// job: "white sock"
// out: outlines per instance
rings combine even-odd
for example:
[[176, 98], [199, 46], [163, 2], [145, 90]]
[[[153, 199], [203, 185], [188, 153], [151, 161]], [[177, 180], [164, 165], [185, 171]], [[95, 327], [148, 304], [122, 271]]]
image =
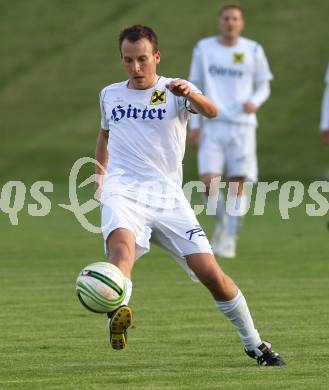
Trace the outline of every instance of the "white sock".
[[242, 225], [243, 217], [241, 216], [233, 216], [229, 215], [227, 218], [227, 222], [225, 228], [225, 232], [227, 235], [237, 237], [240, 231]]
[[128, 305], [129, 301], [131, 297], [132, 291], [132, 282], [129, 278], [125, 277], [127, 288], [126, 295], [122, 303], [122, 305]]
[[228, 194], [226, 205], [226, 212], [227, 212], [229, 216], [243, 216], [247, 213], [250, 206], [250, 200], [248, 205], [248, 198], [245, 194], [239, 195], [234, 195]]
[[223, 192], [222, 190], [219, 194], [217, 202], [216, 216], [216, 220], [218, 224], [224, 225], [225, 221], [226, 214], [225, 199]]
[[225, 204], [225, 200], [223, 192], [221, 191], [218, 195], [218, 193], [214, 195], [208, 196], [204, 194], [203, 194], [202, 198], [204, 203], [206, 207], [206, 214], [209, 215], [213, 216], [216, 220], [217, 224], [223, 225], [225, 216], [226, 216]]
[[216, 218], [217, 209], [218, 195], [218, 194], [206, 196], [204, 193], [203, 197], [204, 203], [206, 207], [206, 215], [212, 216]]
[[259, 346], [262, 342], [259, 334], [255, 327], [249, 310], [245, 299], [243, 295], [239, 289], [237, 296], [233, 299], [229, 301], [216, 301], [216, 305], [219, 309], [230, 321], [237, 330], [241, 340], [247, 350], [253, 350]]
[[243, 221], [243, 217], [247, 212], [249, 208], [250, 204], [248, 206], [248, 199], [246, 195], [236, 196], [229, 195], [227, 200], [226, 211], [228, 215], [227, 218], [227, 222], [225, 231], [228, 235], [237, 236], [240, 230]]

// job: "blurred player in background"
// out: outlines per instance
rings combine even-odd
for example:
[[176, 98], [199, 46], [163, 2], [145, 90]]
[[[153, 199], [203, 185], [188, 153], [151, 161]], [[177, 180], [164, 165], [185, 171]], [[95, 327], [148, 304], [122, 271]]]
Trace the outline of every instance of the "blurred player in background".
[[320, 126], [321, 132], [321, 140], [323, 144], [329, 144], [329, 63], [328, 65], [325, 77], [325, 85], [326, 83], [325, 90], [323, 96], [321, 114], [321, 122]]
[[[192, 278], [200, 280], [210, 291], [218, 308], [228, 319], [237, 330], [247, 354], [261, 365], [277, 366], [286, 364], [279, 355], [271, 350], [271, 344], [262, 341], [255, 327], [244, 296], [230, 277], [223, 272], [215, 260], [209, 243], [182, 191], [182, 162], [185, 146], [187, 121], [191, 112], [197, 112], [209, 118], [217, 116], [218, 110], [211, 100], [207, 98], [192, 84], [184, 80], [164, 77], [157, 74], [157, 66], [160, 61], [157, 37], [153, 30], [146, 26], [136, 25], [122, 31], [119, 37], [119, 46], [123, 65], [130, 79], [105, 87], [100, 93], [101, 125], [96, 148], [96, 160], [104, 167], [108, 167], [104, 183], [102, 169], [96, 165], [98, 191], [101, 188], [102, 220], [103, 234], [108, 260], [121, 269], [125, 276], [128, 289], [123, 306], [108, 314], [111, 346], [115, 349], [124, 349], [127, 342], [127, 328], [131, 325], [132, 311], [128, 305], [132, 289], [131, 274], [136, 259], [149, 251], [149, 241], [151, 237], [171, 254]], [[200, 316], [200, 332], [204, 326]]]
[[[199, 144], [198, 161], [199, 176], [207, 188], [206, 199], [211, 209], [215, 210], [216, 226], [212, 241], [213, 252], [223, 257], [232, 258], [236, 256], [236, 240], [242, 221], [242, 217], [247, 211], [247, 197], [243, 189], [244, 181], [257, 182], [258, 170], [256, 151], [256, 132], [257, 122], [256, 113], [260, 107], [268, 98], [270, 94], [270, 82], [272, 75], [262, 47], [256, 42], [239, 36], [244, 28], [244, 12], [240, 5], [228, 4], [219, 9], [218, 18], [220, 35], [206, 38], [199, 41], [194, 49], [190, 71], [189, 80], [199, 88], [217, 104], [221, 111], [217, 118], [210, 120], [206, 118], [202, 121], [199, 115], [191, 117], [188, 138], [191, 146], [196, 148]], [[218, 187], [215, 178], [221, 177], [225, 174], [230, 184], [226, 206], [222, 190], [218, 195]]]

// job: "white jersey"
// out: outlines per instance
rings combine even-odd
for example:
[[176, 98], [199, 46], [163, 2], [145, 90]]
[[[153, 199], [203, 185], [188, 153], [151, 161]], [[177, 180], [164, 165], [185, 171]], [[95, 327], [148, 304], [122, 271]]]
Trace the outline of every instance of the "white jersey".
[[320, 126], [321, 130], [328, 130], [329, 128], [329, 63], [328, 65], [325, 77], [325, 85], [326, 83], [325, 90], [323, 95], [322, 104], [321, 117], [321, 121]]
[[[173, 78], [160, 77], [158, 83], [150, 89], [141, 90], [128, 88], [128, 80], [105, 87], [100, 94], [101, 120], [101, 128], [109, 131], [108, 151], [109, 159], [106, 178], [103, 192], [105, 197], [108, 194], [121, 194], [135, 198], [139, 194], [154, 195], [164, 197], [175, 197], [182, 194], [182, 162], [185, 150], [186, 127], [189, 116], [189, 103], [185, 98], [175, 96], [165, 87]], [[201, 93], [196, 87], [189, 83], [193, 91]]]
[[273, 77], [268, 64], [263, 48], [256, 42], [246, 38], [240, 37], [237, 44], [233, 46], [225, 46], [220, 43], [217, 35], [200, 40], [194, 48], [189, 78], [190, 81], [203, 91], [205, 95], [215, 102], [220, 109], [220, 113], [217, 119], [223, 121], [244, 124], [257, 125], [257, 119], [254, 113], [249, 114], [244, 112], [243, 105], [246, 101], [252, 99], [255, 83], [271, 80]]

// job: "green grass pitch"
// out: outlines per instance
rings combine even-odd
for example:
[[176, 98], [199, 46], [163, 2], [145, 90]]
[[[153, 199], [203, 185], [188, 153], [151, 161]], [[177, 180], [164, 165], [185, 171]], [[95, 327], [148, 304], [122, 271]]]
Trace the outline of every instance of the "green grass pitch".
[[[55, 206], [65, 198], [63, 192], [60, 199], [53, 194], [53, 212], [46, 218], [33, 218], [21, 212], [19, 227], [9, 227], [5, 216], [0, 219], [2, 242], [0, 250], [1, 262], [0, 327], [1, 331], [0, 368], [0, 389], [145, 389], [271, 389], [327, 389], [328, 375], [327, 368], [328, 356], [327, 345], [329, 312], [327, 302], [329, 268], [327, 258], [328, 232], [325, 226], [325, 218], [308, 218], [302, 206], [292, 212], [290, 221], [281, 221], [276, 208], [277, 199], [273, 196], [263, 217], [247, 217], [244, 230], [239, 243], [239, 254], [236, 260], [218, 260], [224, 270], [234, 278], [247, 297], [258, 329], [289, 362], [286, 368], [261, 368], [244, 355], [238, 336], [227, 320], [218, 312], [205, 288], [190, 281], [182, 270], [166, 253], [154, 246], [149, 254], [137, 262], [133, 276], [134, 288], [131, 304], [135, 313], [134, 327], [129, 332], [128, 348], [123, 351], [113, 351], [109, 345], [105, 316], [90, 313], [81, 306], [74, 294], [74, 282], [79, 270], [88, 263], [104, 259], [101, 237], [84, 231], [70, 213]], [[212, 221], [202, 216], [201, 220], [209, 233], [212, 229]], [[98, 212], [92, 216], [97, 221]]]

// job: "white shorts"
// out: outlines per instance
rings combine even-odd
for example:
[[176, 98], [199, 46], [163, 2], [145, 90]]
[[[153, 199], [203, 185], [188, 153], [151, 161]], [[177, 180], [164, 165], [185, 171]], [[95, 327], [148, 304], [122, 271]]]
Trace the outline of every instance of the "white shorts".
[[225, 174], [227, 178], [232, 177], [243, 176], [248, 181], [256, 182], [258, 175], [258, 167], [256, 151], [256, 128], [251, 125], [245, 125], [219, 121], [206, 121], [203, 126], [198, 156], [198, 160], [199, 174], [212, 173], [223, 175]]
[[164, 208], [160, 208], [153, 207], [149, 204], [138, 202], [134, 199], [119, 195], [109, 195], [101, 206], [101, 213], [103, 236], [106, 250], [106, 241], [110, 233], [118, 228], [125, 228], [131, 231], [135, 235], [136, 241], [136, 259], [146, 253], [150, 250], [150, 239], [168, 251], [190, 276], [193, 281], [199, 280], [188, 266], [184, 256], [197, 253], [213, 253], [207, 237], [200, 226], [194, 212], [185, 197], [173, 200], [171, 207]]

